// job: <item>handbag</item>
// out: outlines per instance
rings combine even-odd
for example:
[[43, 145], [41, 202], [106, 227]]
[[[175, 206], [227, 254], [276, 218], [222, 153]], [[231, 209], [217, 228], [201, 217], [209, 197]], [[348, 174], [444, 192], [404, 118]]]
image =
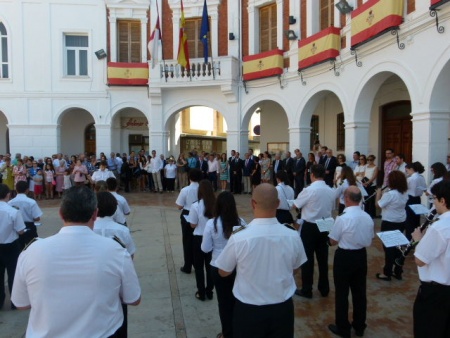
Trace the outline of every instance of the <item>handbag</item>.
[[56, 186], [56, 182], [54, 178], [52, 181], [52, 185], [55, 186]]
[[362, 183], [366, 183], [370, 181], [369, 180], [367, 177], [363, 177], [361, 181]]

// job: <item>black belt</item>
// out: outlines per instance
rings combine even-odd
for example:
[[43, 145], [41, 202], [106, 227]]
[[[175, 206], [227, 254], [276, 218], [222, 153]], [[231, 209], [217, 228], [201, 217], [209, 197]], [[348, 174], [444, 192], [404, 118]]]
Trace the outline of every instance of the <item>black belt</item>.
[[346, 249], [338, 247], [338, 250], [346, 251], [351, 252], [359, 252], [367, 250], [365, 249], [367, 248], [353, 249]]
[[446, 285], [435, 282], [434, 281], [428, 282], [421, 281], [421, 285], [426, 286], [435, 287], [446, 288], [450, 288], [450, 285]]
[[186, 209], [182, 209], [182, 215], [186, 215], [189, 214], [190, 211]]

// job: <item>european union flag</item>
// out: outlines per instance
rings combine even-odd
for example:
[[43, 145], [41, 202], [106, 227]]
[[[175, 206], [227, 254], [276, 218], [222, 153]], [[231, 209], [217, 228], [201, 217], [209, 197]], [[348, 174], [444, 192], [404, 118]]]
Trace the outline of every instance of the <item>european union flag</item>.
[[209, 46], [208, 45], [208, 34], [210, 31], [208, 14], [206, 0], [204, 0], [204, 5], [202, 18], [200, 36], [200, 40], [202, 41], [204, 48], [204, 63], [208, 63]]

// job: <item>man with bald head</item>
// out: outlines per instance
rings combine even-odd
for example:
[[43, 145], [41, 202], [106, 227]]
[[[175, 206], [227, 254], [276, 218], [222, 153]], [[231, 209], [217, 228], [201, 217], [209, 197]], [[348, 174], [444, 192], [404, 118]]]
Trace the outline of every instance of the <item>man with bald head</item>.
[[236, 299], [233, 315], [233, 337], [261, 337], [265, 336], [293, 338], [294, 333], [294, 310], [292, 296], [296, 289], [293, 272], [306, 261], [306, 255], [302, 244], [297, 232], [293, 229], [279, 223], [275, 216], [279, 201], [277, 191], [273, 185], [264, 183], [254, 189], [251, 201], [252, 208], [255, 219], [245, 228], [241, 231], [235, 232], [230, 238], [226, 246], [215, 262], [222, 277], [229, 276], [236, 268], [236, 278], [233, 289], [233, 293]]
[[[335, 324], [330, 324], [328, 327], [330, 331], [342, 337], [351, 337], [351, 328], [353, 327], [357, 336], [363, 336], [366, 325], [366, 311], [367, 307], [366, 290], [367, 268], [367, 258], [366, 247], [370, 246], [374, 235], [374, 223], [371, 217], [361, 209], [360, 205], [362, 198], [362, 194], [358, 187], [351, 186], [344, 191], [344, 199], [346, 207], [341, 215], [337, 217], [333, 228], [329, 235], [330, 244], [339, 246], [335, 253], [333, 269], [334, 274], [335, 294]], [[348, 319], [348, 298], [349, 290], [351, 291], [353, 303], [353, 320], [351, 324]]]

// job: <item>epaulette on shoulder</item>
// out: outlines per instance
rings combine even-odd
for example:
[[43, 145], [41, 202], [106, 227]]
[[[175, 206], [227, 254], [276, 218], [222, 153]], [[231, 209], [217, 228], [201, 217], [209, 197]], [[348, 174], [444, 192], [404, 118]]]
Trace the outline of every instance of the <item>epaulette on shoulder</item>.
[[122, 242], [120, 238], [118, 238], [115, 234], [113, 237], [113, 240], [117, 242], [119, 244], [124, 248], [126, 248], [126, 245]]
[[298, 230], [291, 224], [289, 223], [283, 223], [283, 225], [289, 229], [296, 231]]
[[246, 227], [242, 225], [243, 226], [241, 226], [235, 230], [231, 232], [233, 233], [231, 234], [236, 234], [236, 233], [241, 231], [245, 229], [246, 229]]
[[28, 250], [27, 249], [28, 247], [39, 239], [38, 237], [34, 237], [23, 249], [22, 251]]

